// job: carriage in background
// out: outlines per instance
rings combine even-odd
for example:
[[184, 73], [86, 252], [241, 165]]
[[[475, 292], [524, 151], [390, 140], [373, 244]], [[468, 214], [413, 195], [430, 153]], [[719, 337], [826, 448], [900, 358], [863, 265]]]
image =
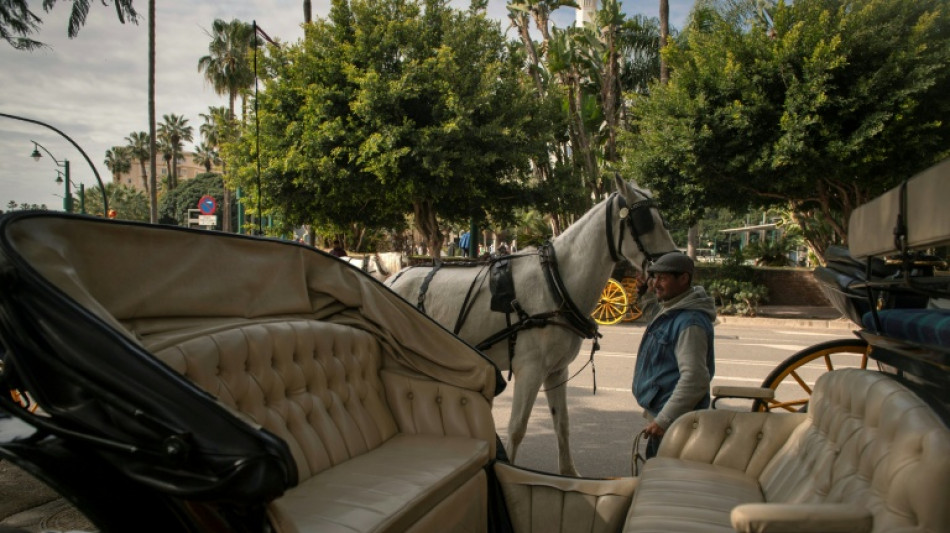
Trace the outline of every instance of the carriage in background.
[[[783, 387], [747, 390], [760, 412], [709, 410], [686, 415], [671, 426], [657, 459], [648, 461], [640, 478], [583, 479], [523, 470], [508, 464], [490, 415], [492, 399], [505, 386], [499, 371], [476, 351], [358, 269], [304, 246], [247, 237], [44, 213], [17, 213], [0, 218], [0, 338], [4, 351], [0, 368], [0, 409], [14, 418], [0, 419], [0, 454], [69, 498], [103, 532], [149, 528], [182, 531], [592, 531], [680, 531], [698, 523], [705, 529], [751, 531], [776, 527], [838, 531], [950, 530], [950, 432], [947, 428], [950, 382], [950, 310], [938, 308], [950, 294], [949, 277], [916, 250], [950, 243], [950, 162], [943, 162], [853, 213], [849, 240], [853, 279], [819, 273], [841, 297], [842, 310], [861, 322], [847, 369], [838, 369], [831, 348], [811, 349], [808, 356], [828, 367], [816, 385], [796, 379], [795, 367], [782, 372], [805, 391], [802, 398], [778, 399]], [[881, 276], [879, 257], [896, 270]], [[140, 295], [146, 277], [154, 290]], [[230, 266], [217, 272], [207, 267], [216, 263]]]

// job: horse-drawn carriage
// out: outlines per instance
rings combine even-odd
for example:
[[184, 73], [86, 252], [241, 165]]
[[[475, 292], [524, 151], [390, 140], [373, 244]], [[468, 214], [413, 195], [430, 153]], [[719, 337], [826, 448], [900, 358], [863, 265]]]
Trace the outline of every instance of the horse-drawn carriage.
[[[949, 311], [868, 307], [858, 341], [876, 370], [850, 368], [826, 372], [797, 404], [751, 390], [757, 411], [709, 410], [690, 413], [671, 425], [658, 454], [636, 477], [588, 479], [524, 470], [509, 463], [491, 415], [492, 399], [506, 386], [498, 367], [483, 354], [357, 268], [305, 246], [256, 238], [47, 213], [17, 213], [0, 218], [0, 411], [0, 458], [18, 465], [66, 496], [100, 531], [593, 531], [950, 531], [950, 436], [946, 415], [950, 377]], [[950, 242], [947, 212], [940, 206], [949, 198], [950, 167], [945, 162], [854, 213], [850, 239], [852, 255], [870, 265], [877, 256], [899, 257], [903, 277], [878, 280], [869, 265], [860, 284], [845, 285], [851, 301], [871, 303], [890, 292], [922, 294], [930, 305], [947, 296], [947, 276], [914, 276], [913, 249]], [[655, 206], [630, 189], [599, 204], [581, 237], [603, 243], [604, 280], [622, 249], [638, 260], [666, 250]], [[565, 244], [559, 257], [565, 290], [582, 281], [588, 290], [573, 301], [592, 310], [604, 281], [570, 273]]]

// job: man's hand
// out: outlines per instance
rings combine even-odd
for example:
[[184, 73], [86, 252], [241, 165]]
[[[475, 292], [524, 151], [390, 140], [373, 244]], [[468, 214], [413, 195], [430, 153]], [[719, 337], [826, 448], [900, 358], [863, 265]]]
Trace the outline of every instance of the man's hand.
[[649, 436], [656, 437], [662, 437], [666, 431], [654, 421], [652, 421], [644, 428], [644, 432]]

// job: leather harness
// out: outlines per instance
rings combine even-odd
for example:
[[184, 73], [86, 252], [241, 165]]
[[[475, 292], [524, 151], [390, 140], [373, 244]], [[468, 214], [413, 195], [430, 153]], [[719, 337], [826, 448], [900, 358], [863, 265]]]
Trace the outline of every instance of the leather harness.
[[[597, 323], [587, 314], [583, 313], [571, 298], [559, 272], [554, 242], [548, 241], [535, 252], [493, 257], [475, 276], [465, 296], [453, 332], [458, 336], [472, 308], [477, 290], [489, 277], [492, 295], [491, 310], [505, 313], [506, 327], [483, 340], [474, 347], [480, 350], [486, 350], [502, 340], [508, 339], [509, 371], [509, 381], [518, 333], [523, 330], [552, 325], [565, 328], [585, 339], [594, 339], [589, 361], [578, 373], [591, 364], [593, 375], [593, 390], [596, 395], [596, 371], [593, 365], [593, 355], [599, 348], [598, 338], [602, 336], [599, 332]], [[606, 203], [607, 238], [610, 255], [614, 262], [618, 262], [623, 258], [622, 247], [625, 228], [629, 230], [645, 259], [642, 267], [665, 253], [650, 253], [641, 242], [641, 234], [651, 231], [654, 223], [650, 209], [655, 207], [655, 202], [649, 198], [637, 202], [628, 208], [624, 197], [613, 192]], [[514, 259], [537, 254], [549, 289], [558, 304], [555, 310], [529, 315], [520, 305], [515, 294], [511, 269]], [[424, 312], [424, 301], [429, 284], [443, 264], [436, 264], [423, 280], [417, 302], [417, 308]], [[614, 202], [618, 207], [617, 217], [622, 221], [614, 244], [613, 218]], [[517, 315], [517, 322], [512, 322], [512, 313]], [[561, 386], [574, 377], [576, 373], [564, 382], [556, 386]]]

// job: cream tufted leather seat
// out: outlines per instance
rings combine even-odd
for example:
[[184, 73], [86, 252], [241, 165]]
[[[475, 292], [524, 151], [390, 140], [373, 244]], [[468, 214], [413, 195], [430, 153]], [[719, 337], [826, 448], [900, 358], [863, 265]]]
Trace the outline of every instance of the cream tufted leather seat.
[[[296, 244], [222, 234], [65, 216], [25, 215], [6, 232], [12, 246], [48, 282], [119, 337], [147, 351], [138, 356], [154, 356], [204, 390], [229, 413], [251, 427], [276, 436], [286, 444], [296, 470], [296, 483], [266, 507], [276, 532], [488, 531], [488, 468], [494, 458], [496, 441], [491, 406], [500, 374], [488, 360], [373, 279], [337, 259]], [[189, 398], [166, 398], [168, 404], [187, 410]], [[228, 442], [215, 442], [223, 456], [228, 456]]]
[[808, 413], [795, 414], [704, 411], [691, 413], [675, 421], [664, 440], [657, 457], [646, 463], [626, 519], [624, 532], [671, 531], [839, 531], [843, 532], [950, 531], [950, 431], [927, 404], [907, 388], [883, 373], [847, 368], [825, 374], [816, 383]]

